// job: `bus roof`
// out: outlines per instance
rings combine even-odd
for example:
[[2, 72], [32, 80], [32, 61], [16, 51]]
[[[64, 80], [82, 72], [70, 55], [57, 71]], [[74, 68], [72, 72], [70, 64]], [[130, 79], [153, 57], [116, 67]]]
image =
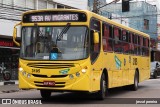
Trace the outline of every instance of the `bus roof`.
[[119, 27], [134, 33], [137, 34], [142, 35], [149, 38], [150, 36], [147, 34], [137, 30], [121, 24], [109, 19], [105, 17], [92, 12], [87, 10], [83, 10], [73, 9], [43, 9], [41, 10], [31, 10], [23, 13], [22, 15], [33, 13], [37, 12], [41, 12], [54, 11], [69, 11], [78, 12], [82, 12], [87, 13], [89, 17], [93, 17], [97, 18], [97, 19], [108, 23], [109, 24], [113, 25], [117, 27]]

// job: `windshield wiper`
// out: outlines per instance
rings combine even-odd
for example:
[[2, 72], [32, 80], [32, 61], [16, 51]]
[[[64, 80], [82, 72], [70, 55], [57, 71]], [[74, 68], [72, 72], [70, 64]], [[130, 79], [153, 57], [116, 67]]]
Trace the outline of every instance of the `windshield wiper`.
[[60, 41], [64, 33], [66, 33], [70, 27], [70, 24], [72, 23], [67, 23], [65, 27], [62, 29], [61, 33], [57, 36], [56, 43], [57, 45], [57, 41]]

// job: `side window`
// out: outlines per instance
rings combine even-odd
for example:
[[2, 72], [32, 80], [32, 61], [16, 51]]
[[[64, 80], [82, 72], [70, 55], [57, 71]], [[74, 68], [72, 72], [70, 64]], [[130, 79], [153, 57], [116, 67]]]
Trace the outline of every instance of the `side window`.
[[126, 54], [130, 53], [130, 46], [128, 42], [129, 40], [129, 35], [128, 31], [124, 30], [122, 32], [122, 40], [123, 44], [122, 42], [123, 46], [122, 44], [123, 52]]
[[147, 51], [146, 49], [147, 53], [146, 51], [146, 56], [149, 56], [149, 39], [147, 37], [146, 41], [146, 45]]
[[126, 41], [127, 43], [127, 33], [124, 29], [122, 32], [122, 41]]
[[113, 29], [111, 25], [104, 23], [103, 23], [102, 27], [104, 28], [102, 28], [103, 36], [102, 41], [103, 39], [102, 43], [103, 41], [103, 48], [104, 52], [109, 51], [113, 51], [113, 38], [112, 40], [113, 36]]
[[133, 54], [134, 54], [134, 34], [132, 33], [130, 33], [130, 39], [131, 37], [130, 46], [130, 53]]
[[130, 33], [128, 33], [128, 42], [131, 43], [132, 34]]
[[148, 44], [149, 40], [150, 39], [144, 38], [143, 37], [143, 42], [142, 46], [143, 44], [142, 53], [144, 56], [149, 56], [149, 46], [148, 48], [149, 42]]
[[[96, 60], [100, 52], [100, 43], [101, 37], [100, 34], [101, 36], [100, 32], [101, 30], [99, 29], [101, 29], [100, 25], [100, 21], [99, 21], [96, 19], [92, 18], [90, 22], [90, 46], [91, 60], [92, 63]], [[99, 43], [96, 43], [95, 45], [94, 40], [94, 31], [99, 32]]]
[[138, 41], [137, 39], [138, 44], [137, 42], [138, 45], [137, 48], [138, 46], [137, 51], [138, 51], [137, 54], [140, 55], [142, 54], [142, 44], [143, 40], [142, 42], [142, 37], [138, 35], [137, 37]]
[[138, 55], [138, 50], [137, 39], [137, 35], [134, 34], [134, 37], [132, 37], [134, 41], [134, 54], [137, 55]]
[[107, 51], [108, 44], [107, 46], [109, 35], [109, 25], [103, 23], [102, 28], [103, 37], [102, 38], [103, 50], [106, 51]]
[[121, 33], [118, 32], [121, 32], [119, 28], [115, 27], [114, 30], [114, 51], [117, 52], [121, 52], [119, 53], [123, 52], [122, 44], [121, 37]]
[[109, 38], [114, 38], [114, 27], [110, 25], [109, 28]]

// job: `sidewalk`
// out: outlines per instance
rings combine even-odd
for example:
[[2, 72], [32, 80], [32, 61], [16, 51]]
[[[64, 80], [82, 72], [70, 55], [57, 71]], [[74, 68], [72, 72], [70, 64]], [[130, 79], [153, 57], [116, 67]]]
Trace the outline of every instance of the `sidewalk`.
[[13, 84], [18, 84], [18, 80], [12, 80], [8, 81], [0, 81], [0, 86]]
[[16, 81], [10, 80], [12, 81], [8, 81], [0, 82], [0, 94], [3, 93], [7, 93], [16, 92], [20, 90], [18, 87], [18, 81]]

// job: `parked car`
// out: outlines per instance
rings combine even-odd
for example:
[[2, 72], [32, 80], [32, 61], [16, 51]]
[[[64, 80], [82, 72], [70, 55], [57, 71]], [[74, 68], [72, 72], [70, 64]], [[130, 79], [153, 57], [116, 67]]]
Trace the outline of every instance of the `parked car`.
[[151, 63], [151, 77], [156, 79], [158, 75], [159, 77], [160, 75], [160, 62], [156, 61], [152, 62]]

